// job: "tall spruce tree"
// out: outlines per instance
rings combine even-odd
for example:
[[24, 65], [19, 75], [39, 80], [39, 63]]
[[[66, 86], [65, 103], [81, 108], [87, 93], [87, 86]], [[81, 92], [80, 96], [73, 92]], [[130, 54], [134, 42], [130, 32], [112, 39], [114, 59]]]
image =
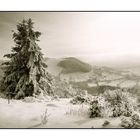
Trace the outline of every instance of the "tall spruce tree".
[[13, 38], [15, 43], [15, 47], [12, 48], [12, 52], [11, 54], [7, 54], [3, 57], [6, 57], [10, 59], [10, 60], [4, 63], [3, 63], [5, 70], [5, 74], [2, 81], [2, 85], [1, 87], [2, 91], [6, 94], [13, 93], [15, 93], [11, 96], [18, 99], [23, 98], [26, 96], [30, 96], [37, 95], [43, 92], [47, 94], [51, 94], [52, 93], [51, 86], [51, 77], [47, 72], [46, 74], [45, 68], [48, 66], [44, 63], [43, 59], [43, 55], [41, 52], [41, 48], [38, 46], [36, 42], [40, 40], [37, 39], [40, 37], [41, 33], [37, 31], [34, 31], [34, 24], [32, 20], [28, 19], [29, 20], [24, 20], [20, 23], [17, 26], [17, 30], [15, 33], [13, 30]]

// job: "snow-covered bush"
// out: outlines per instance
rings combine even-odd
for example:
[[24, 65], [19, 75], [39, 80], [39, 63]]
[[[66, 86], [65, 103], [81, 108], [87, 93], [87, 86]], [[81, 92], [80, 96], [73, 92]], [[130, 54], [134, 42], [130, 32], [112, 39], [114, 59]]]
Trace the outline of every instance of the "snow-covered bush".
[[33, 97], [26, 97], [21, 101], [28, 103], [32, 103], [36, 101], [37, 100]]
[[120, 123], [121, 127], [126, 128], [132, 128], [133, 124], [131, 118], [132, 117], [123, 117], [121, 120], [121, 125]]
[[132, 116], [133, 128], [140, 128], [140, 116], [138, 114], [135, 114]]
[[88, 94], [79, 94], [75, 96], [70, 102], [70, 103], [75, 104], [79, 104], [88, 103], [89, 104], [92, 100], [93, 96], [92, 96]]
[[101, 125], [104, 127], [108, 126], [110, 123], [109, 121], [105, 120], [103, 124]]
[[52, 100], [55, 100], [59, 101], [60, 99], [58, 95], [54, 95], [53, 97], [52, 95]]
[[136, 109], [137, 105], [137, 101], [136, 98], [135, 98], [128, 92], [124, 92], [121, 90], [115, 90], [113, 91], [106, 91], [103, 95], [103, 96], [105, 99], [105, 101], [109, 103], [109, 107], [112, 111], [112, 117], [124, 116], [128, 117], [132, 115]]
[[123, 117], [121, 120], [121, 127], [126, 128], [140, 128], [140, 116], [137, 114], [135, 114], [130, 117]]
[[107, 91], [104, 94], [96, 96], [93, 98], [91, 103], [90, 104], [90, 109], [89, 111], [90, 117], [115, 117], [124, 116], [128, 117], [133, 115], [137, 110], [137, 99], [133, 97], [130, 93], [126, 92], [123, 92], [120, 90], [109, 91], [111, 90]]
[[94, 98], [93, 96], [91, 103], [90, 101], [90, 105], [89, 114], [90, 118], [99, 117], [108, 117], [112, 116], [112, 113], [109, 107], [109, 106], [108, 102], [106, 102], [104, 97], [100, 96], [95, 96]]
[[90, 118], [98, 117], [102, 117], [101, 113], [102, 111], [102, 107], [99, 102], [98, 100], [95, 100], [91, 102], [91, 106], [89, 110], [90, 112]]

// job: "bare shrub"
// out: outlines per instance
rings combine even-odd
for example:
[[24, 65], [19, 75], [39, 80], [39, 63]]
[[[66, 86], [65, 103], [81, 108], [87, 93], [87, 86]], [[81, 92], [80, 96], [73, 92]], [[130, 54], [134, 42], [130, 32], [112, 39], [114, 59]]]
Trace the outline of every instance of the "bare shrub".
[[46, 109], [41, 116], [41, 124], [43, 125], [47, 124], [49, 115], [48, 116], [48, 112], [47, 107]]
[[72, 116], [81, 116], [79, 117], [84, 116], [88, 116], [89, 105], [88, 107], [88, 105], [80, 104], [82, 105], [70, 106], [69, 106], [65, 114], [65, 115]]

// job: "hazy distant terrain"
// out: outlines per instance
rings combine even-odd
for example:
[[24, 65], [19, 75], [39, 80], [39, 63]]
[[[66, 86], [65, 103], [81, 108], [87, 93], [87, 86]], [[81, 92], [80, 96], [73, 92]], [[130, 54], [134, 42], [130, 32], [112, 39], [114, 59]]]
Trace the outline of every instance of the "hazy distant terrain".
[[[68, 57], [66, 58], [62, 58], [58, 59], [54, 58], [45, 58], [45, 61], [48, 66], [46, 70], [51, 74], [57, 77], [60, 77], [62, 81], [65, 80], [75, 83], [82, 88], [87, 89], [91, 92], [92, 92], [96, 89], [93, 88], [97, 87], [96, 83], [98, 80], [99, 85], [102, 86], [123, 87], [121, 88], [133, 87], [138, 84], [140, 83], [140, 66], [135, 66], [124, 68], [113, 68], [106, 66], [99, 66], [88, 64], [88, 63], [73, 57]], [[0, 79], [3, 75], [3, 73], [2, 66], [0, 68]], [[3, 60], [1, 60], [0, 63], [2, 64]]]
[[[113, 68], [106, 66], [101, 66], [88, 64], [87, 62], [83, 62], [83, 61], [76, 58], [70, 57], [66, 58], [62, 58], [60, 59], [50, 58], [46, 59], [46, 62], [48, 66], [47, 70], [53, 75], [58, 76], [60, 77], [62, 81], [65, 80], [70, 81], [74, 86], [84, 90], [86, 90], [91, 94], [97, 94], [97, 81], [100, 86], [100, 92], [104, 92], [106, 89], [110, 89], [112, 90], [120, 88], [130, 88], [137, 87], [140, 83], [140, 77], [139, 75], [140, 67], [136, 66], [137, 67], [131, 67], [125, 68], [128, 66], [121, 68], [122, 67], [114, 68], [113, 66]], [[140, 96], [139, 90], [138, 88], [138, 92]]]

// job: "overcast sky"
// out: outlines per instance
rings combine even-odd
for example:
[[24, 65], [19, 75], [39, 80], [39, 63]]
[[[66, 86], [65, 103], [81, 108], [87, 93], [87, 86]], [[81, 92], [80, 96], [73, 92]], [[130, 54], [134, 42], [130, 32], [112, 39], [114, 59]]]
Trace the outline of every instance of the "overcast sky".
[[13, 45], [12, 34], [11, 30], [16, 30], [16, 24], [24, 18], [25, 19], [32, 18], [35, 23], [35, 29], [40, 31], [42, 34], [39, 45], [42, 49], [42, 51], [46, 57], [60, 57], [75, 56], [83, 59], [89, 61], [104, 62], [119, 61], [117, 60], [124, 61], [128, 61], [134, 62], [140, 60], [140, 12], [135, 13], [125, 12], [121, 13], [121, 12], [77, 12], [32, 12], [26, 13], [28, 12], [11, 13], [5, 12], [1, 12], [0, 15], [0, 60], [5, 53], [9, 53]]

